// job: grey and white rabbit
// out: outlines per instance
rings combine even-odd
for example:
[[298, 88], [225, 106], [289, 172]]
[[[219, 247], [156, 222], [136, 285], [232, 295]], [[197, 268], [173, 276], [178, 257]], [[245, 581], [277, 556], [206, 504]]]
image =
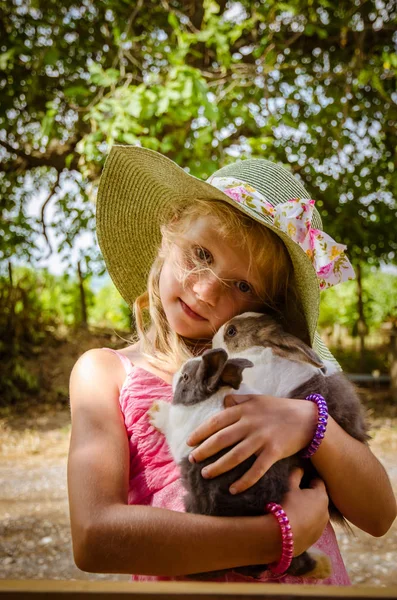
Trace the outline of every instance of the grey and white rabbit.
[[[284, 331], [281, 325], [271, 316], [258, 313], [245, 313], [224, 324], [213, 338], [213, 349], [186, 362], [173, 378], [173, 402], [157, 401], [149, 411], [151, 423], [165, 435], [173, 458], [180, 465], [183, 483], [187, 493], [184, 499], [186, 512], [223, 516], [255, 516], [263, 514], [265, 505], [269, 502], [280, 503], [289, 488], [289, 475], [296, 466], [303, 466], [308, 481], [316, 474], [310, 461], [294, 456], [283, 459], [274, 464], [256, 484], [240, 494], [232, 495], [228, 488], [249, 469], [257, 457], [251, 457], [229, 471], [213, 479], [203, 479], [201, 469], [211, 463], [231, 449], [227, 448], [197, 464], [189, 463], [188, 456], [192, 449], [185, 443], [189, 436], [198, 426], [212, 415], [224, 409], [224, 397], [229, 394], [264, 394], [282, 397], [304, 398], [311, 393], [319, 393], [325, 397], [330, 415], [353, 437], [363, 442], [368, 439], [367, 428], [359, 399], [352, 385], [340, 371], [326, 374], [326, 368], [314, 351], [297, 338]], [[324, 555], [318, 556], [311, 550], [293, 558], [288, 574], [303, 575], [321, 579], [329, 576], [331, 572], [330, 562]], [[257, 578], [267, 565], [253, 565], [234, 569]], [[343, 518], [334, 506], [330, 506], [331, 517], [340, 522]]]

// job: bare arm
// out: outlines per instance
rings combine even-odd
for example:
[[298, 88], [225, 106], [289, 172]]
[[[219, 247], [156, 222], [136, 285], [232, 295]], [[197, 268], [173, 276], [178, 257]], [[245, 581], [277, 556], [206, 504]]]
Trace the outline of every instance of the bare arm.
[[[68, 466], [68, 484], [73, 547], [76, 564], [83, 570], [94, 572], [136, 573], [173, 576], [245, 565], [267, 563], [278, 559], [281, 551], [280, 534], [276, 520], [270, 515], [247, 518], [213, 517], [180, 513], [164, 509], [142, 506], [129, 506], [127, 502], [129, 466], [129, 457], [127, 437], [118, 401], [119, 383], [123, 379], [122, 366], [117, 356], [102, 350], [88, 351], [77, 363], [72, 373], [70, 386], [72, 417], [72, 430]], [[296, 553], [300, 553], [319, 538], [327, 520], [327, 500], [323, 484], [318, 480], [312, 490], [299, 490], [299, 481], [295, 481], [291, 492], [286, 496], [284, 505], [295, 533]]]
[[312, 458], [312, 462], [325, 482], [329, 494], [335, 505], [346, 518], [352, 523], [373, 536], [382, 536], [388, 531], [396, 516], [396, 502], [390, 482], [385, 470], [368, 446], [350, 436], [335, 422], [333, 418], [329, 417], [327, 432], [318, 450]]

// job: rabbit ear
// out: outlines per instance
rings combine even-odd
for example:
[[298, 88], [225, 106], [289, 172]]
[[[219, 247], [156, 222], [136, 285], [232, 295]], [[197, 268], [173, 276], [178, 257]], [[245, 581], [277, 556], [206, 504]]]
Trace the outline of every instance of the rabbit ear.
[[224, 366], [222, 373], [222, 381], [223, 385], [231, 386], [235, 389], [239, 388], [242, 382], [243, 376], [243, 369], [255, 366], [252, 362], [246, 359], [238, 358], [229, 359]]
[[321, 369], [325, 369], [324, 365], [320, 358], [311, 348], [298, 338], [286, 332], [283, 332], [277, 340], [273, 340], [271, 346], [274, 353], [284, 358], [298, 362], [308, 363]]
[[213, 392], [217, 390], [222, 385], [221, 378], [223, 368], [228, 359], [228, 355], [224, 349], [211, 349], [205, 351], [202, 355], [202, 359], [198, 374], [201, 381], [207, 382], [207, 387], [208, 391]]

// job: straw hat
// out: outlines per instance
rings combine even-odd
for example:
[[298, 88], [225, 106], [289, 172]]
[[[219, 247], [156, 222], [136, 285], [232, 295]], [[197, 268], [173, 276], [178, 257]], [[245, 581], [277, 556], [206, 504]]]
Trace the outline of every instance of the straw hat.
[[[212, 175], [208, 183], [193, 177], [168, 158], [154, 151], [134, 146], [114, 146], [107, 159], [99, 186], [97, 204], [97, 237], [111, 278], [124, 299], [131, 306], [137, 297], [146, 290], [148, 275], [161, 241], [160, 226], [168, 221], [175, 211], [175, 206], [191, 203], [196, 199], [221, 200], [237, 208], [273, 231], [284, 242], [292, 262], [300, 305], [294, 304], [288, 308], [288, 313], [285, 317], [290, 331], [311, 345], [314, 339], [319, 313], [320, 289], [318, 272], [313, 262], [313, 250], [308, 245], [313, 231], [322, 233], [321, 219], [307, 191], [286, 168], [262, 159], [247, 159], [224, 167]], [[295, 232], [295, 240], [290, 233], [303, 225], [302, 217], [310, 210], [310, 221], [306, 221], [307, 239], [302, 244], [301, 232]], [[300, 202], [301, 216], [296, 217], [297, 202]], [[282, 213], [285, 207], [294, 215]], [[298, 199], [293, 206], [292, 199]]]

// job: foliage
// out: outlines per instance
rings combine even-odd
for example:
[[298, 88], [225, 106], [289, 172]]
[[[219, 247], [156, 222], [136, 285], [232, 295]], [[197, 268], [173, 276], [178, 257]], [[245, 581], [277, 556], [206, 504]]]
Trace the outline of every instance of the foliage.
[[99, 291], [95, 295], [95, 302], [91, 309], [89, 314], [91, 323], [101, 327], [113, 327], [118, 330], [127, 331], [131, 331], [131, 312], [128, 306], [117, 291], [113, 284], [109, 283], [101, 287]]
[[[396, 212], [396, 106], [395, 77], [397, 62], [393, 41], [396, 6], [391, 0], [343, 0], [336, 4], [328, 0], [265, 0], [170, 2], [112, 0], [73, 2], [0, 0], [0, 87], [2, 95], [0, 114], [0, 177], [1, 209], [4, 231], [0, 241], [0, 256], [14, 254], [37, 257], [35, 235], [45, 234], [48, 203], [58, 204], [54, 228], [65, 256], [82, 229], [93, 227], [91, 202], [105, 155], [113, 143], [138, 144], [164, 153], [199, 177], [208, 177], [215, 168], [237, 157], [262, 156], [290, 165], [312, 192], [330, 234], [347, 244], [352, 260], [374, 264], [396, 261], [396, 242], [392, 230]], [[48, 191], [39, 216], [30, 218], [26, 204], [44, 188]], [[88, 267], [90, 271], [99, 259], [94, 251]]]
[[[202, 0], [183, 2], [179, 0], [106, 0], [100, 1], [0, 0], [0, 247], [2, 265], [28, 260], [34, 265], [54, 248], [54, 235], [58, 252], [67, 260], [69, 275], [60, 281], [42, 273], [35, 283], [26, 274], [7, 289], [6, 279], [0, 281], [2, 314], [0, 325], [18, 350], [24, 339], [39, 339], [47, 323], [79, 322], [79, 292], [74, 280], [77, 259], [81, 263], [90, 312], [101, 322], [123, 323], [129, 312], [104, 292], [99, 305], [89, 295], [90, 276], [105, 271], [95, 245], [77, 255], [73, 252], [84, 231], [93, 231], [95, 192], [106, 155], [113, 144], [136, 144], [162, 152], [195, 175], [206, 179], [219, 166], [238, 158], [263, 157], [285, 164], [302, 180], [315, 200], [329, 234], [348, 246], [349, 256], [357, 266], [396, 263], [396, 124], [397, 114], [395, 33], [396, 5], [392, 0], [284, 0]], [[393, 280], [367, 274], [364, 288], [365, 316], [374, 327], [395, 310]], [[320, 323], [333, 322], [338, 304], [341, 320], [352, 332], [358, 319], [352, 284], [325, 293]]]
[[[44, 270], [34, 270], [23, 266], [12, 269], [12, 286], [9, 277], [0, 276], [0, 378], [1, 384], [0, 405], [7, 405], [29, 397], [38, 391], [39, 380], [29, 371], [28, 361], [32, 354], [50, 336], [60, 328], [77, 328], [81, 321], [79, 286], [78, 280], [67, 275], [55, 276]], [[91, 326], [131, 332], [131, 314], [128, 307], [110, 281], [95, 291], [89, 278], [84, 284], [88, 307], [88, 319]], [[397, 277], [386, 273], [369, 271], [364, 275], [363, 283], [366, 296], [366, 318], [372, 331], [376, 330], [386, 320], [397, 316]], [[320, 329], [325, 330], [340, 322], [353, 335], [357, 315], [353, 282], [348, 282], [343, 285], [323, 292], [320, 316]], [[383, 372], [387, 363], [387, 349], [366, 352], [364, 359], [365, 368], [369, 372], [376, 368]], [[343, 348], [336, 348], [333, 353], [348, 372], [360, 371], [357, 353]]]
[[[380, 271], [373, 271], [368, 269], [363, 279], [364, 309], [365, 319], [370, 331], [375, 331], [387, 320], [397, 317], [397, 276]], [[337, 323], [346, 328], [351, 335], [356, 335], [356, 329], [358, 317], [355, 282], [347, 282], [343, 284], [322, 292], [319, 325], [320, 330], [332, 326]]]
[[[10, 270], [9, 275], [0, 275], [0, 406], [19, 401], [38, 391], [38, 378], [29, 371], [27, 362], [36, 348], [45, 343], [46, 338], [51, 335], [61, 327], [78, 328], [82, 321], [79, 282], [68, 275], [56, 276], [51, 274], [46, 270], [33, 270], [27, 267], [19, 267]], [[88, 278], [85, 283], [85, 296], [92, 323], [104, 326], [128, 329], [130, 324], [128, 308], [113, 286], [104, 286], [95, 297]]]
[[331, 347], [330, 350], [342, 368], [345, 373], [361, 373], [370, 374], [377, 370], [381, 374], [388, 374], [389, 370], [388, 355], [387, 348], [383, 347], [372, 349], [366, 349], [363, 356], [359, 351], [342, 347]]

